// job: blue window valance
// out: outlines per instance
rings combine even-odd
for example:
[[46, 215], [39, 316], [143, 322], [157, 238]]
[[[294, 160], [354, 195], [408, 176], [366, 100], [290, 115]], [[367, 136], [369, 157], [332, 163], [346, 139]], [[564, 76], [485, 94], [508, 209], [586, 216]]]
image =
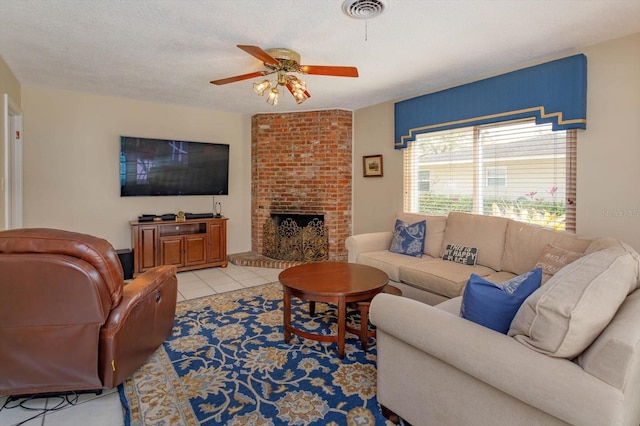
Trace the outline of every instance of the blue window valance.
[[579, 54], [467, 84], [406, 100], [395, 104], [395, 149], [402, 149], [419, 134], [515, 119], [534, 117], [537, 123], [552, 123], [554, 130], [586, 129], [586, 102], [587, 70], [586, 55]]

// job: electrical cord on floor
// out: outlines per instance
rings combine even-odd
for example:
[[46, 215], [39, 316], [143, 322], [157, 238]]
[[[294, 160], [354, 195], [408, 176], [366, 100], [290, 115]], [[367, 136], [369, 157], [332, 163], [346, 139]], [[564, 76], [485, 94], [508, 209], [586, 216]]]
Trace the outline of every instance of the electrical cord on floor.
[[[25, 410], [32, 411], [39, 411], [37, 414], [11, 426], [20, 426], [47, 413], [57, 411], [77, 404], [80, 395], [75, 392], [70, 392], [63, 395], [44, 395], [16, 396], [9, 396], [0, 408], [0, 412], [6, 409], [10, 409], [19, 407]], [[30, 401], [43, 398], [50, 399], [60, 398], [60, 400], [56, 405], [51, 408], [47, 407], [50, 401], [45, 401], [45, 408], [35, 408], [24, 405]]]

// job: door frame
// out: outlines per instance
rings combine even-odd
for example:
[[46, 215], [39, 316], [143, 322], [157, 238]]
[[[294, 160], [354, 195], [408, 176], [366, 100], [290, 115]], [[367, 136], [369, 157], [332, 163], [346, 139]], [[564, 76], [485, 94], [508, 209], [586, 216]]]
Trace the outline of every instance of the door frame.
[[21, 228], [23, 225], [23, 152], [22, 111], [14, 101], [5, 92], [3, 101], [4, 119], [3, 145], [4, 157], [3, 174], [2, 178], [4, 194], [4, 210], [3, 214], [4, 218], [3, 223], [5, 229]]

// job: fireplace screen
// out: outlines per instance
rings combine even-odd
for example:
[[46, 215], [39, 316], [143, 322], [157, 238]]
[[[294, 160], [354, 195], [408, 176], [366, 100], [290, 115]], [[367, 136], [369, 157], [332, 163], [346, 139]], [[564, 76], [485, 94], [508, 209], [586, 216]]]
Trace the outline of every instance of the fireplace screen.
[[263, 230], [263, 254], [268, 257], [281, 260], [303, 261], [307, 262], [324, 260], [328, 259], [328, 231], [324, 224], [324, 215], [317, 215], [271, 214], [271, 218], [265, 222]]

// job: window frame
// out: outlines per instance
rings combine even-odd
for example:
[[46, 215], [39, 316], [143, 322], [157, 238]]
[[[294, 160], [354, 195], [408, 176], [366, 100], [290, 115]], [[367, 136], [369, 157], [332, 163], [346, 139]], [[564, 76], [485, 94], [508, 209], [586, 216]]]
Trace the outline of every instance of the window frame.
[[[490, 188], [508, 188], [507, 179], [507, 172], [508, 166], [485, 166], [486, 175], [485, 182], [485, 187]], [[502, 185], [492, 185], [489, 183], [489, 179], [500, 180], [504, 181]], [[496, 171], [500, 170], [503, 172], [501, 176], [489, 176], [490, 171]]]
[[[557, 186], [551, 187], [551, 191], [546, 191], [549, 203], [541, 203], [538, 209], [527, 207], [532, 214], [530, 218], [518, 217], [510, 211], [511, 218], [576, 233], [576, 176], [577, 154], [576, 150], [577, 130], [560, 130], [561, 134], [555, 135], [548, 124], [536, 125], [534, 119], [520, 119], [423, 134], [406, 148], [403, 161], [404, 173], [403, 187], [404, 191], [404, 211], [413, 213], [446, 214], [451, 211], [469, 211], [477, 214], [498, 215], [507, 216], [506, 209], [501, 212], [491, 200], [497, 195], [496, 189], [504, 189], [506, 196], [514, 197], [519, 187], [509, 188], [509, 181], [507, 177], [509, 166], [504, 164], [488, 165], [490, 161], [497, 161], [496, 153], [484, 155], [482, 151], [492, 143], [488, 138], [493, 130], [507, 129], [524, 124], [523, 128], [533, 136], [540, 132], [545, 143], [540, 145], [538, 154], [536, 145], [514, 145], [522, 151], [522, 156], [540, 155], [540, 158], [552, 158], [556, 164], [553, 173], [564, 172], [560, 175], [561, 201], [554, 197]], [[439, 174], [433, 175], [433, 170], [429, 170], [429, 192], [419, 191], [421, 180], [418, 175], [428, 169], [424, 167], [436, 167], [446, 165], [452, 170], [454, 163], [459, 167], [471, 165], [473, 178], [453, 172], [445, 173], [446, 178], [441, 181]], [[456, 187], [454, 176], [461, 176], [461, 184], [471, 185], [469, 201], [457, 203], [451, 202], [466, 192], [447, 192], [451, 186]], [[504, 186], [489, 186], [489, 170], [505, 170], [502, 174], [491, 178], [504, 180]], [[549, 140], [563, 142], [559, 152], [553, 151], [553, 157], [544, 152]], [[431, 195], [432, 210], [423, 209], [424, 194]], [[525, 134], [513, 133], [514, 144], [518, 144], [519, 139], [529, 139]], [[448, 185], [447, 189], [441, 192], [434, 188], [433, 178], [441, 185]], [[525, 173], [516, 176], [520, 183], [528, 177]], [[424, 155], [433, 155], [431, 163], [424, 161]], [[536, 126], [530, 129], [526, 127], [532, 124]], [[557, 164], [559, 158], [565, 163]], [[448, 152], [449, 156], [440, 154]], [[532, 179], [537, 177], [534, 172]], [[485, 202], [485, 192], [488, 198]], [[484, 206], [487, 201], [490, 205]]]

